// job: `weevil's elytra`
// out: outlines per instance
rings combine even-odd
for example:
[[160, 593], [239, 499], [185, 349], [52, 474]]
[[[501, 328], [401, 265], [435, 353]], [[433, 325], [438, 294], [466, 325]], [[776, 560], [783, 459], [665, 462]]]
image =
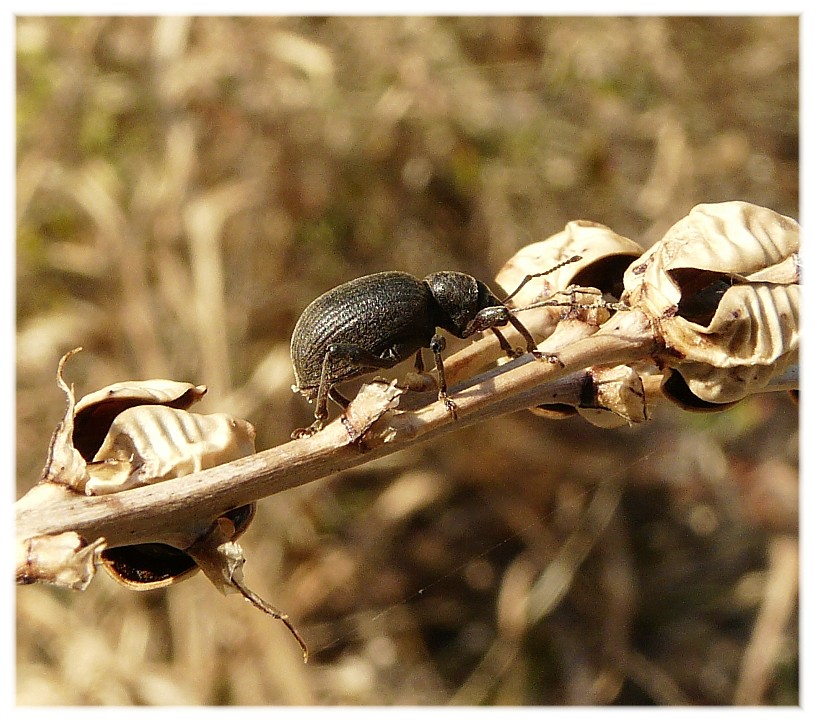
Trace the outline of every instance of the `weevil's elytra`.
[[[296, 324], [291, 341], [291, 353], [297, 388], [310, 399], [316, 395], [324, 371], [332, 386], [378, 368], [387, 368], [408, 357], [422, 346], [428, 346], [436, 327], [431, 291], [426, 285], [406, 272], [383, 272], [351, 280], [321, 295], [307, 307]], [[327, 349], [332, 345], [359, 347], [357, 357], [352, 352], [332, 354], [325, 371], [323, 367]], [[364, 355], [363, 351], [370, 353], [370, 358]]]
[[448, 398], [441, 353], [444, 348], [444, 338], [435, 332], [439, 327], [462, 339], [489, 328], [497, 337], [504, 352], [511, 356], [519, 355], [496, 328], [511, 323], [524, 337], [528, 351], [541, 358], [531, 334], [484, 283], [464, 273], [448, 271], [434, 273], [421, 280], [403, 272], [388, 271], [357, 278], [324, 293], [307, 307], [296, 324], [291, 341], [291, 354], [296, 384], [294, 389], [316, 403], [314, 423], [308, 428], [294, 431], [293, 438], [310, 435], [321, 429], [326, 418], [328, 397], [344, 407], [348, 402], [334, 389], [339, 383], [378, 369], [390, 368], [414, 354], [417, 370], [423, 370], [421, 349], [432, 349], [439, 377], [439, 398], [455, 419], [455, 404]]

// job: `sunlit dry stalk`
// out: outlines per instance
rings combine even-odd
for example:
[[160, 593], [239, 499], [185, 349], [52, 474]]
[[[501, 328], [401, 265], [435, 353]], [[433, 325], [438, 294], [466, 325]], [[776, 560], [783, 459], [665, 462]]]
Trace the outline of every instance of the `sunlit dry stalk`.
[[109, 546], [171, 539], [179, 545], [177, 530], [191, 527], [194, 520], [213, 519], [225, 511], [359, 465], [470, 424], [543, 403], [578, 401], [586, 369], [596, 363], [624, 363], [647, 355], [654, 347], [647, 320], [633, 314], [624, 314], [629, 331], [624, 333], [621, 321], [614, 335], [599, 333], [569, 347], [560, 358], [564, 366], [525, 357], [478, 376], [465, 386], [453, 389], [459, 420], [454, 421], [443, 404], [436, 403], [436, 394], [418, 394], [394, 411], [388, 412], [388, 404], [361, 393], [348, 412], [364, 419], [353, 423], [355, 428], [371, 427], [356, 439], [350, 438], [345, 415], [311, 438], [300, 439], [194, 474], [111, 495], [84, 497], [66, 490], [64, 496], [45, 502], [34, 493], [23, 497], [15, 506], [18, 539], [73, 530], [89, 541], [104, 536]]
[[798, 591], [798, 572], [799, 564], [798, 539], [788, 535], [778, 535], [769, 547], [769, 567], [763, 601], [748, 645], [741, 663], [740, 674], [733, 701], [737, 705], [760, 705], [765, 703], [765, 696], [775, 668], [779, 661], [784, 631], [787, 627], [796, 604]]

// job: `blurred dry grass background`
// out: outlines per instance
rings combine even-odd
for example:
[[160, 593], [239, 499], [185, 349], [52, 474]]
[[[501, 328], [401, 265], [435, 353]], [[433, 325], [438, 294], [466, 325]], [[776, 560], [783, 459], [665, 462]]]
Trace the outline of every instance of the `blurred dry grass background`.
[[[323, 290], [363, 273], [398, 268], [422, 276], [436, 269], [461, 269], [489, 281], [517, 248], [557, 232], [571, 219], [599, 221], [647, 246], [697, 203], [744, 199], [798, 218], [798, 18], [100, 18], [20, 17], [17, 21], [17, 494], [37, 480], [64, 401], [53, 380], [57, 359], [69, 347], [85, 346], [66, 372], [80, 395], [119, 380], [160, 376], [209, 385], [203, 411], [221, 410], [245, 417], [257, 427], [259, 449], [282, 443], [312, 410], [290, 391], [288, 337], [301, 310]], [[309, 666], [283, 628], [235, 597], [223, 598], [200, 575], [171, 589], [138, 594], [100, 575], [84, 594], [29, 587], [17, 591], [17, 702], [26, 705], [236, 704], [798, 704], [797, 607], [786, 608], [784, 595], [796, 594], [798, 418], [785, 396], [751, 399], [723, 414], [700, 417], [665, 408], [643, 427], [611, 431], [519, 414], [450, 435], [361, 468], [267, 499], [244, 540], [249, 586], [289, 613], [311, 645]], [[532, 589], [559, 602], [535, 625], [520, 613]]]

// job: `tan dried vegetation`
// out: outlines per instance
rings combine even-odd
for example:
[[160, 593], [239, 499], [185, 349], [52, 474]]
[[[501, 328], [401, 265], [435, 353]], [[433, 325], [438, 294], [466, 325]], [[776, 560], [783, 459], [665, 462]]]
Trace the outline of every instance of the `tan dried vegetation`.
[[[566, 229], [574, 236], [596, 232], [592, 225], [565, 226], [578, 218], [601, 223], [646, 248], [663, 240], [625, 289], [659, 316], [675, 301], [653, 293], [661, 269], [687, 291], [686, 263], [671, 240], [733, 219], [688, 212], [699, 203], [744, 200], [794, 218], [798, 215], [798, 21], [794, 18], [20, 18], [17, 22], [18, 86], [17, 237], [17, 494], [21, 497], [40, 476], [51, 432], [66, 411], [53, 369], [67, 349], [84, 346], [65, 374], [84, 392], [129, 379], [178, 378], [209, 389], [197, 408], [249, 420], [258, 450], [274, 447], [309, 420], [311, 408], [290, 390], [289, 335], [300, 312], [320, 291], [377, 269], [463, 270], [489, 282], [518, 249]], [[549, 407], [542, 418], [522, 411], [461, 429], [262, 501], [242, 540], [249, 586], [289, 614], [310, 647], [308, 666], [286, 630], [235, 596], [221, 597], [200, 573], [172, 587], [134, 592], [99, 574], [84, 593], [27, 585], [17, 595], [17, 700], [19, 704], [797, 704], [797, 409], [784, 394], [763, 392], [716, 414], [695, 415], [660, 405], [646, 424], [603, 429]], [[706, 270], [704, 291], [723, 295], [721, 309], [797, 307], [797, 287], [768, 289], [767, 279], [717, 261]], [[700, 373], [707, 347], [677, 366], [694, 395], [730, 404], [757, 376]], [[770, 376], [785, 371], [792, 327], [782, 325], [760, 350]], [[661, 329], [674, 348], [688, 340], [687, 306]], [[744, 333], [715, 316], [709, 337], [743, 349]], [[119, 454], [103, 483], [135, 483], [127, 454]], [[450, 371], [467, 377], [466, 351]], [[746, 369], [757, 361], [730, 353]], [[604, 382], [630, 384], [613, 373]]]

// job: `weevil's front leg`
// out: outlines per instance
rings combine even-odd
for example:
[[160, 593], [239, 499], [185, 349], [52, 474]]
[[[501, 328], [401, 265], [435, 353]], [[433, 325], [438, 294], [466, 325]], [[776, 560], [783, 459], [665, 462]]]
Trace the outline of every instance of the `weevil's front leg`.
[[439, 401], [443, 402], [447, 410], [450, 414], [454, 421], [457, 419], [457, 408], [454, 402], [449, 398], [448, 394], [443, 361], [441, 353], [446, 348], [446, 341], [444, 337], [436, 333], [432, 338], [430, 344], [430, 348], [433, 353], [439, 380], [439, 388], [438, 397]]
[[510, 324], [521, 334], [526, 344], [526, 351], [532, 354], [537, 360], [544, 360], [562, 365], [556, 354], [545, 354], [538, 350], [537, 344], [529, 331], [510, 309], [501, 305], [486, 307], [477, 313], [465, 330], [465, 336], [489, 329], [495, 334], [504, 353], [510, 358], [516, 358], [523, 353], [514, 349], [496, 327]]
[[509, 321], [524, 338], [527, 345], [527, 351], [531, 353], [537, 360], [545, 360], [550, 363], [557, 364], [563, 367], [564, 365], [556, 354], [544, 353], [539, 350], [536, 343], [528, 330], [514, 315], [510, 314]]

